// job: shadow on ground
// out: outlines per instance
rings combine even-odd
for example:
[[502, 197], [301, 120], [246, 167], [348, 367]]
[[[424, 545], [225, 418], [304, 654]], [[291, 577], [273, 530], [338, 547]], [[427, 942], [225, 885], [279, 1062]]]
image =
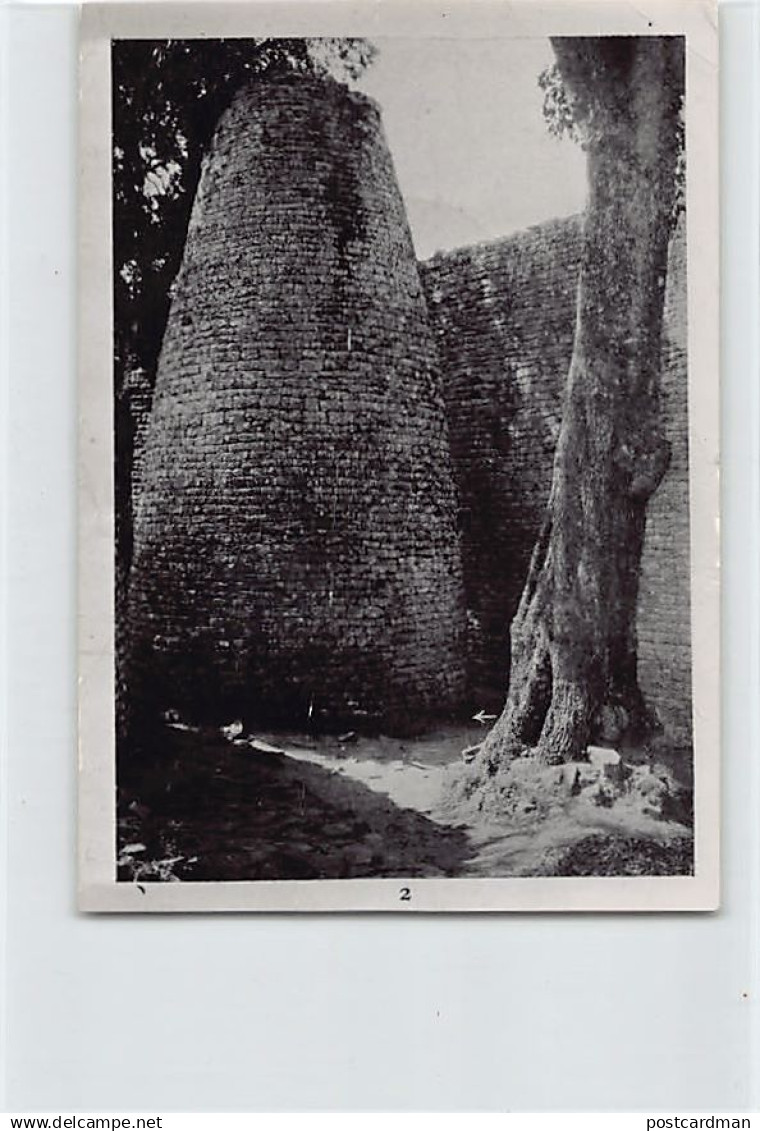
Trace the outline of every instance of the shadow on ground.
[[473, 849], [464, 830], [439, 825], [420, 812], [398, 806], [391, 799], [361, 783], [316, 764], [277, 755], [255, 754], [226, 742], [216, 734], [185, 733], [167, 728], [149, 747], [120, 758], [117, 832], [120, 880], [156, 881], [169, 880], [215, 881], [382, 877], [439, 877], [460, 874]]
[[589, 763], [575, 768], [577, 781], [568, 789], [567, 773], [575, 767], [543, 767], [526, 758], [512, 764], [486, 788], [470, 792], [469, 780], [482, 784], [472, 766], [463, 766], [460, 752], [482, 733], [471, 725], [449, 725], [410, 739], [350, 734], [340, 737], [286, 733], [245, 736], [193, 730], [176, 721], [163, 728], [148, 745], [120, 757], [117, 826], [118, 878], [125, 881], [219, 881], [366, 878], [689, 875], [694, 869], [689, 751], [626, 751], [626, 779], [615, 789]]

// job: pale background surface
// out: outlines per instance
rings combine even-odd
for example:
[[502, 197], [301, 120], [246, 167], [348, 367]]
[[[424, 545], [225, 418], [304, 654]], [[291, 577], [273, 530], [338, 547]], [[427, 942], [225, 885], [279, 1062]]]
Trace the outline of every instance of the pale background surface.
[[4, 9], [4, 145], [3, 259], [9, 261], [8, 316], [1, 332], [11, 379], [3, 408], [9, 504], [5, 510], [6, 765], [4, 771], [6, 910], [3, 1110], [573, 1110], [750, 1110], [760, 1105], [757, 979], [760, 884], [758, 872], [758, 486], [758, 6], [725, 4], [723, 26], [725, 216], [723, 513], [725, 606], [724, 847], [723, 911], [715, 915], [398, 917], [88, 917], [75, 914], [75, 225], [76, 15], [67, 7]]

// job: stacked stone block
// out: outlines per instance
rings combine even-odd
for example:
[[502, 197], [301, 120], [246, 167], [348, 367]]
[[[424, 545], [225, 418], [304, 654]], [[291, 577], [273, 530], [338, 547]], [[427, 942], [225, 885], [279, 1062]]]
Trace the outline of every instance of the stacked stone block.
[[686, 744], [692, 734], [691, 610], [691, 571], [689, 505], [689, 459], [686, 285], [686, 241], [684, 224], [671, 244], [669, 270], [666, 292], [662, 382], [663, 408], [672, 455], [669, 470], [649, 504], [640, 582], [637, 629], [639, 645], [639, 679], [648, 700], [653, 703], [672, 737]]
[[464, 609], [455, 496], [438, 362], [403, 204], [375, 104], [332, 81], [292, 77], [243, 89], [222, 118], [203, 167], [166, 330], [140, 463], [129, 601], [132, 693], [199, 715], [241, 713], [298, 723], [325, 716], [401, 716], [459, 706], [464, 695], [463, 646]]
[[[471, 704], [500, 708], [508, 676], [509, 630], [546, 503], [574, 332], [576, 287], [582, 234], [578, 217], [547, 223], [503, 240], [436, 256], [417, 270], [403, 206], [375, 105], [333, 82], [298, 77], [242, 91], [223, 119], [205, 162], [175, 291], [151, 411], [141, 383], [135, 390], [135, 550], [128, 607], [134, 695], [202, 713], [249, 710], [300, 722], [314, 714], [390, 716], [444, 710], [462, 702], [465, 657]], [[672, 737], [688, 742], [691, 724], [685, 234], [681, 227], [671, 245], [663, 351], [663, 402], [672, 466], [649, 506], [638, 615], [639, 681]]]
[[[459, 496], [463, 562], [468, 614], [468, 657], [476, 695], [493, 708], [502, 704], [509, 665], [509, 625], [519, 601], [533, 547], [540, 528], [551, 483], [552, 459], [561, 421], [562, 395], [572, 352], [582, 231], [579, 217], [547, 223], [502, 240], [436, 256], [420, 267], [441, 357], [451, 448]], [[663, 352], [663, 409], [673, 456], [670, 469], [650, 504], [642, 566], [638, 622], [640, 683], [673, 739], [687, 742], [691, 731], [690, 610], [685, 234], [680, 227], [671, 244]]]
[[548, 497], [553, 455], [560, 427], [562, 394], [573, 340], [577, 275], [581, 240], [578, 220], [552, 222], [503, 240], [437, 255], [421, 269], [440, 354], [452, 454], [458, 491], [468, 618], [468, 661], [475, 694], [494, 710], [503, 703], [509, 664], [509, 624], [515, 612]]

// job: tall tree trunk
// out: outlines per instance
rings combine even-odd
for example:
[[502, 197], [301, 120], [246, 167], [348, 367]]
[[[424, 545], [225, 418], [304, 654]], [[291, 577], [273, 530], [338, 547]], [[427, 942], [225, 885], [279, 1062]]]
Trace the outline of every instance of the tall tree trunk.
[[510, 684], [505, 708], [483, 745], [479, 760], [491, 771], [530, 747], [545, 762], [571, 761], [584, 751], [601, 708], [608, 703], [624, 708], [629, 725], [644, 725], [646, 714], [636, 675], [636, 607], [647, 503], [668, 468], [669, 454], [660, 415], [660, 352], [668, 248], [675, 197], [675, 174], [683, 67], [681, 40], [667, 38], [557, 39], [553, 45], [563, 80], [581, 118], [588, 158], [589, 193], [578, 290], [576, 331], [545, 524], [536, 545], [519, 609], [512, 624]]

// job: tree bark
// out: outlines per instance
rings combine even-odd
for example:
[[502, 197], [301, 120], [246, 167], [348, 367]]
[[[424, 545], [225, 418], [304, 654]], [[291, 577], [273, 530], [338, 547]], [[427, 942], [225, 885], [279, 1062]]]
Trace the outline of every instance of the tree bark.
[[576, 329], [546, 520], [535, 548], [521, 602], [511, 627], [510, 683], [505, 708], [482, 747], [479, 760], [490, 772], [530, 748], [544, 762], [564, 762], [582, 756], [603, 706], [616, 705], [631, 730], [650, 724], [636, 676], [636, 607], [647, 503], [668, 468], [669, 452], [660, 415], [660, 353], [668, 248], [674, 208], [679, 113], [683, 84], [682, 46], [677, 38], [634, 38], [622, 39], [567, 39], [552, 41], [563, 81], [576, 107], [587, 151], [589, 189], [577, 299]]

